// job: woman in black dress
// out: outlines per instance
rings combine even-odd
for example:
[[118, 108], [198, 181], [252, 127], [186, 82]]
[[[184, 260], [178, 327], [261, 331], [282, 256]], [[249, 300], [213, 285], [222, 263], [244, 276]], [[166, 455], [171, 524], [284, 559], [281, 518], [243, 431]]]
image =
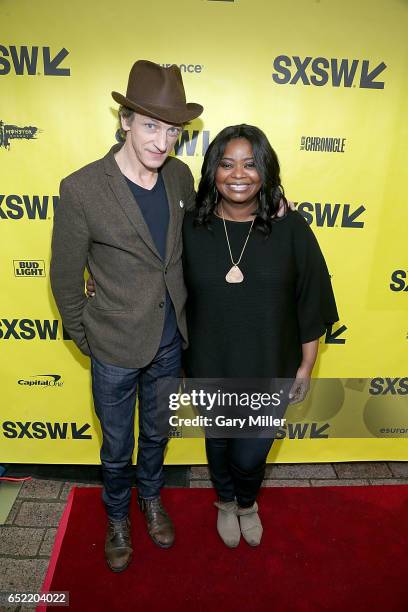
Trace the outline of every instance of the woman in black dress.
[[[325, 333], [327, 326], [338, 320], [336, 305], [326, 264], [314, 234], [302, 216], [288, 207], [281, 184], [279, 162], [264, 133], [254, 126], [241, 125], [224, 128], [210, 144], [204, 159], [195, 210], [186, 213], [183, 228], [183, 265], [188, 294], [187, 309], [189, 344], [184, 361], [188, 378], [296, 378], [293, 401], [300, 401], [305, 396], [317, 354], [319, 338]], [[206, 437], [206, 448], [210, 473], [219, 498], [216, 504], [218, 508], [217, 529], [226, 546], [238, 546], [241, 534], [251, 546], [261, 542], [262, 528], [256, 500], [264, 475], [267, 456], [274, 438], [214, 438]]]

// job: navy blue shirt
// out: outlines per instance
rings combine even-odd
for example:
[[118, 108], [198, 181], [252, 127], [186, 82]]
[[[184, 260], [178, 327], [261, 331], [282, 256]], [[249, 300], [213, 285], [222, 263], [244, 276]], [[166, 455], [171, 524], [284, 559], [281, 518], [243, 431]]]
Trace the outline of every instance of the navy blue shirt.
[[[154, 243], [163, 261], [165, 260], [167, 235], [169, 222], [169, 208], [167, 196], [164, 183], [160, 172], [159, 171], [156, 184], [151, 190], [143, 188], [125, 177], [127, 183], [132, 192], [141, 211], [148, 227]], [[159, 348], [170, 344], [174, 339], [178, 330], [176, 317], [174, 307], [166, 288], [165, 318], [161, 341]]]

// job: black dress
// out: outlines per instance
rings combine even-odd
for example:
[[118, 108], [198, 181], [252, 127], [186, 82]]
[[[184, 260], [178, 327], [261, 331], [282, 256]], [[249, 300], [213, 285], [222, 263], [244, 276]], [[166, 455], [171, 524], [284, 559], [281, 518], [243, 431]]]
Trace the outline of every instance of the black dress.
[[[269, 238], [253, 228], [239, 266], [245, 278], [241, 284], [228, 284], [224, 277], [232, 266], [222, 219], [212, 215], [211, 228], [193, 226], [194, 212], [186, 212], [183, 227], [183, 265], [188, 294], [187, 307], [187, 320], [190, 346], [185, 353], [184, 365], [187, 376], [191, 378], [244, 378], [294, 377], [302, 359], [302, 344], [321, 337], [325, 332], [327, 326], [339, 320], [330, 279], [325, 261], [313, 232], [302, 216], [297, 211], [289, 211], [287, 215], [274, 223]], [[237, 261], [245, 241], [251, 222], [226, 221], [233, 258]]]

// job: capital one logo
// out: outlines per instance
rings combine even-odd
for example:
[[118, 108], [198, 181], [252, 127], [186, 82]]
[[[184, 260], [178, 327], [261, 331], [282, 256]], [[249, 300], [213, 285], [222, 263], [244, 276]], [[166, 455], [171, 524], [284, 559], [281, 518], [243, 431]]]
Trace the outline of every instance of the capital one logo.
[[25, 46], [8, 46], [0, 45], [0, 76], [8, 75], [13, 72], [17, 75], [38, 75], [42, 74], [45, 76], [70, 76], [70, 68], [61, 65], [70, 52], [67, 49], [63, 48], [58, 51], [51, 51], [51, 47]]
[[58, 388], [62, 387], [64, 383], [61, 379], [61, 375], [57, 374], [41, 374], [32, 376], [28, 379], [19, 379], [18, 384], [22, 386], [26, 386], [30, 388], [34, 387], [47, 388]]
[[383, 61], [377, 64], [367, 60], [340, 58], [306, 57], [279, 55], [274, 60], [272, 78], [275, 83], [279, 85], [289, 84], [294, 85], [299, 84], [307, 86], [311, 85], [319, 87], [329, 85], [333, 87], [343, 87], [348, 88], [355, 87], [367, 89], [384, 89], [384, 82], [376, 79], [387, 67]]

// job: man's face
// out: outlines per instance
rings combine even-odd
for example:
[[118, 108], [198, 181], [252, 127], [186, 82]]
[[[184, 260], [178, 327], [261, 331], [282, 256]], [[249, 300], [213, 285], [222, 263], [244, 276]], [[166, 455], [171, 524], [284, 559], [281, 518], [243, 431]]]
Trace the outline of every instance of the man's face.
[[130, 143], [139, 162], [147, 169], [154, 170], [160, 167], [172, 150], [183, 126], [170, 124], [136, 113], [135, 113], [131, 122], [122, 118], [122, 126], [126, 133], [126, 141]]

